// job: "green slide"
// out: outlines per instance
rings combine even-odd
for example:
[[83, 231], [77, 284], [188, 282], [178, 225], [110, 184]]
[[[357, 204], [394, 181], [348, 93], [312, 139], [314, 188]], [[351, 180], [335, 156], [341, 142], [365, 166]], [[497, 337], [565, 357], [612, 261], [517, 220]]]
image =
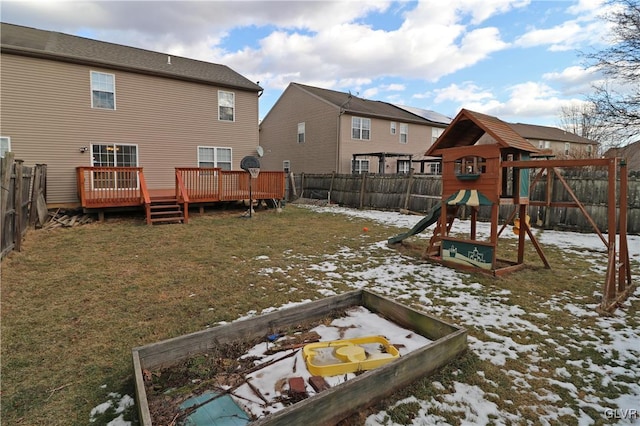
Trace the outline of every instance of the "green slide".
[[439, 203], [430, 210], [425, 217], [418, 222], [415, 226], [408, 231], [404, 233], [395, 236], [388, 239], [388, 244], [394, 244], [398, 243], [407, 238], [411, 236], [419, 233], [423, 231], [431, 225], [437, 222], [439, 218], [441, 211], [441, 204]]

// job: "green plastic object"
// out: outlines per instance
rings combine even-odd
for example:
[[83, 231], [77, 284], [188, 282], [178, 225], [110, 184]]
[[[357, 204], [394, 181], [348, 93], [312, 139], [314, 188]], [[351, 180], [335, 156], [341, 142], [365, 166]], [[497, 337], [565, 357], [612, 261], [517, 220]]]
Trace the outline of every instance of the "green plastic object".
[[441, 205], [442, 204], [438, 203], [429, 211], [425, 217], [421, 220], [410, 230], [404, 233], [402, 233], [388, 239], [388, 244], [394, 244], [398, 243], [411, 236], [422, 232], [430, 226], [438, 221], [441, 211]]

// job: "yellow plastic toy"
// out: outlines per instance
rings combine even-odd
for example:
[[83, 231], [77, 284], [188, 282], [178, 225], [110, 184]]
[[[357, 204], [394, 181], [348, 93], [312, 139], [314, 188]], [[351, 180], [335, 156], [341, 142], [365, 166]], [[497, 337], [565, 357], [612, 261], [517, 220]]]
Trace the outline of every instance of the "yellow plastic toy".
[[399, 351], [384, 338], [380, 336], [369, 336], [350, 339], [313, 343], [303, 346], [303, 356], [310, 373], [324, 377], [375, 369], [399, 357]]
[[[519, 235], [520, 225], [520, 220], [519, 218], [515, 218], [514, 221], [513, 231], [515, 235]], [[526, 215], [525, 220], [527, 227], [530, 227], [530, 216], [528, 215]]]

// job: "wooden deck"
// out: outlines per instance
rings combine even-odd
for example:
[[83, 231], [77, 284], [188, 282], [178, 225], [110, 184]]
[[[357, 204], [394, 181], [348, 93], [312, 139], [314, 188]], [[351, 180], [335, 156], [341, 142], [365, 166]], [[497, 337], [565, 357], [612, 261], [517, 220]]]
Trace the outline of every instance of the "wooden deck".
[[282, 200], [285, 194], [285, 172], [262, 171], [257, 178], [251, 179], [246, 171], [226, 171], [219, 168], [175, 168], [175, 188], [149, 188], [146, 182], [142, 167], [77, 167], [78, 193], [82, 207], [88, 209], [102, 209], [137, 206], [145, 207], [147, 214], [147, 222], [151, 223], [151, 207], [156, 200], [172, 199], [181, 206], [184, 214], [184, 222], [188, 222], [188, 209], [190, 204], [198, 204], [246, 200], [250, 198], [254, 200]]

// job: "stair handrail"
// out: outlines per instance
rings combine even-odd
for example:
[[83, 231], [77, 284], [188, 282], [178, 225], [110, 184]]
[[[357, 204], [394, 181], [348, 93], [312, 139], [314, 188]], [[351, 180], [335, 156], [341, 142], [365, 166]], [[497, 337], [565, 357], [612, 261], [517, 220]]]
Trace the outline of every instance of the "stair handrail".
[[146, 182], [143, 171], [143, 168], [139, 168], [138, 171], [139, 181], [141, 194], [141, 198], [145, 205], [149, 205], [151, 201], [149, 192], [147, 187]]
[[184, 224], [188, 223], [188, 207], [190, 200], [188, 192], [185, 186], [181, 171], [177, 168], [175, 169], [176, 185], [176, 197], [177, 201], [183, 203], [183, 208]]
[[138, 178], [140, 187], [141, 197], [145, 207], [146, 219], [147, 224], [150, 225], [152, 224], [151, 219], [151, 210], [150, 206], [151, 204], [151, 200], [149, 192], [147, 186], [143, 171], [143, 168], [138, 168]]
[[187, 203], [191, 202], [189, 197], [188, 192], [184, 184], [184, 181], [182, 176], [181, 171], [176, 168], [175, 172], [176, 180], [176, 197], [179, 201]]

